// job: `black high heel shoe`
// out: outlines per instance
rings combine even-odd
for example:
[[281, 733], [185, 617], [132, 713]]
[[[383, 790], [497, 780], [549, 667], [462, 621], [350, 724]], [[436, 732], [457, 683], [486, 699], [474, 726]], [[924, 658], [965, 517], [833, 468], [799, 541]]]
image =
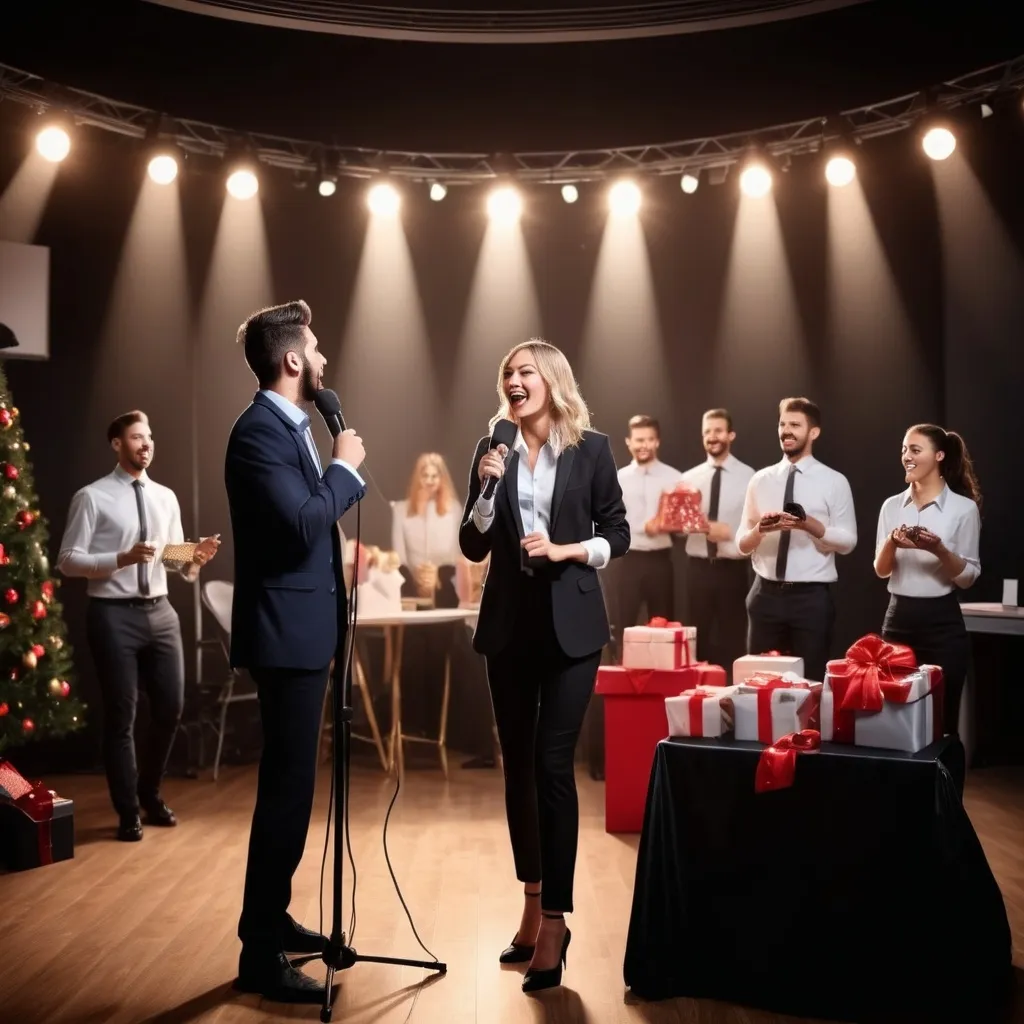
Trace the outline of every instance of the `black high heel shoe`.
[[[535, 949], [535, 945], [517, 944], [514, 938], [512, 942], [499, 956], [499, 963], [508, 964], [528, 963], [532, 959]], [[541, 894], [537, 893], [524, 893], [525, 897], [539, 898]]]
[[[571, 938], [571, 932], [567, 927], [563, 941], [559, 961], [553, 968], [541, 970], [531, 969], [527, 970], [522, 985], [522, 989], [525, 994], [560, 986], [563, 968], [567, 966], [567, 951]], [[562, 915], [543, 915], [551, 919], [557, 919]]]

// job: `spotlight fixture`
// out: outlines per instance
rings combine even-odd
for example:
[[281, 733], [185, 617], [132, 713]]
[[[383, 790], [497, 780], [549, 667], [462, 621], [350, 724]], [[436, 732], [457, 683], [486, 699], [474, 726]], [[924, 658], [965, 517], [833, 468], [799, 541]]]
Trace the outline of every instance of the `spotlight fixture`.
[[378, 182], [371, 187], [367, 194], [367, 203], [370, 210], [374, 215], [392, 217], [397, 214], [401, 204], [400, 194], [394, 186], [386, 182]]
[[844, 152], [837, 152], [829, 157], [825, 169], [825, 176], [828, 183], [835, 187], [844, 187], [852, 182], [856, 176], [856, 166], [850, 155]]
[[613, 214], [625, 216], [637, 214], [641, 206], [642, 196], [639, 188], [632, 180], [622, 180], [614, 184], [609, 191], [608, 197], [610, 210]]
[[36, 134], [36, 148], [38, 153], [49, 162], [56, 163], [62, 162], [70, 152], [71, 144], [70, 134], [63, 123], [51, 120]]
[[159, 144], [150, 151], [150, 157], [147, 167], [148, 176], [155, 183], [161, 185], [167, 185], [176, 180], [180, 167], [179, 152], [176, 146]]
[[240, 200], [249, 200], [257, 194], [259, 187], [259, 182], [254, 170], [247, 166], [240, 166], [233, 171], [226, 180], [226, 189], [233, 198]]
[[326, 198], [334, 195], [337, 188], [337, 180], [335, 176], [323, 174], [320, 178], [318, 185], [318, 189], [319, 195]]
[[489, 195], [487, 201], [487, 211], [490, 218], [495, 222], [506, 225], [511, 225], [517, 223], [522, 213], [522, 201], [518, 190], [512, 186], [505, 185], [495, 188]]
[[939, 161], [947, 159], [954, 151], [956, 147], [956, 138], [952, 131], [945, 125], [934, 125], [926, 130], [922, 138], [922, 147], [926, 155], [932, 160]]
[[430, 186], [430, 190], [429, 194], [432, 201], [439, 202], [443, 200], [446, 196], [448, 191], [447, 187], [443, 184], [439, 182], [432, 182]]
[[765, 162], [755, 159], [746, 165], [740, 175], [740, 188], [744, 195], [754, 198], [762, 198], [771, 191], [773, 180], [771, 172]]
[[571, 204], [576, 202], [579, 197], [579, 192], [576, 184], [564, 184], [561, 189], [561, 196], [565, 202]]
[[696, 192], [699, 186], [699, 172], [685, 172], [680, 179], [680, 186], [683, 192], [687, 194], [692, 194]]

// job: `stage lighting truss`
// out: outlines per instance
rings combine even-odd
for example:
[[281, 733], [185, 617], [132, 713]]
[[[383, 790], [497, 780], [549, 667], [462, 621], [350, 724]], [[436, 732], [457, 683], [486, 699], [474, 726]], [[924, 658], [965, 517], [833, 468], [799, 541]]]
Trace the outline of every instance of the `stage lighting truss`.
[[[661, 144], [604, 149], [513, 153], [509, 154], [400, 152], [356, 147], [332, 147], [338, 177], [373, 179], [385, 174], [394, 182], [436, 183], [445, 186], [479, 184], [504, 176], [520, 183], [575, 184], [616, 179], [626, 176], [698, 175], [703, 169], [716, 174], [739, 163], [753, 145], [777, 161], [818, 152], [835, 138], [832, 125], [838, 125], [846, 142], [858, 142], [918, 127], [925, 116], [999, 103], [1009, 95], [1018, 101], [1024, 87], [1024, 55], [923, 90], [828, 117], [822, 116], [761, 129]], [[91, 126], [144, 140], [156, 112], [82, 91], [53, 85], [40, 77], [0, 64], [0, 97], [43, 111], [59, 109], [77, 125]], [[323, 143], [250, 133], [245, 137], [259, 164], [308, 175], [313, 181], [322, 165]], [[173, 141], [183, 152], [223, 158], [238, 135], [237, 131], [193, 120], [175, 119]]]

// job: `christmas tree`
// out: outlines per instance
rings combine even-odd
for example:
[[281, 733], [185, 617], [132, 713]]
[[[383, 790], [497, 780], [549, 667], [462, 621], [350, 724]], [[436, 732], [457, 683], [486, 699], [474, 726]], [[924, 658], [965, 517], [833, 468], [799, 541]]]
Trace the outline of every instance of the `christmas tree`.
[[71, 696], [72, 650], [67, 641], [61, 606], [56, 597], [57, 581], [51, 578], [47, 550], [48, 536], [47, 521], [40, 515], [28, 457], [29, 445], [24, 441], [17, 408], [12, 403], [3, 367], [0, 362], [0, 754], [33, 738], [63, 735], [82, 727], [84, 706]]

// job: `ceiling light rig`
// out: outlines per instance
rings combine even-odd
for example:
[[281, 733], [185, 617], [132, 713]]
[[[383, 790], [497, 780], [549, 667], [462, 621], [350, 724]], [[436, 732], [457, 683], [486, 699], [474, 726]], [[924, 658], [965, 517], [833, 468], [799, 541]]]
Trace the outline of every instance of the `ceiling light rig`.
[[[863, 141], [906, 131], [934, 161], [948, 159], [958, 146], [952, 119], [969, 112], [974, 116], [1011, 107], [1021, 114], [1024, 91], [1024, 55], [917, 92], [851, 110], [833, 118], [816, 117], [757, 130], [674, 142], [606, 149], [509, 153], [433, 153], [390, 151], [360, 147], [332, 147], [330, 164], [324, 168], [324, 144], [269, 135], [246, 135], [248, 152], [238, 155], [236, 131], [191, 120], [162, 121], [159, 141], [166, 152], [152, 153], [148, 170], [153, 180], [168, 184], [177, 178], [184, 159], [192, 156], [226, 161], [230, 195], [252, 199], [260, 187], [257, 166], [286, 169], [317, 181], [321, 197], [335, 194], [340, 177], [386, 179], [395, 190], [405, 181], [428, 189], [431, 200], [439, 203], [454, 186], [484, 185], [518, 189], [525, 185], [559, 182], [566, 203], [581, 199], [580, 182], [613, 184], [626, 174], [637, 183], [654, 177], [677, 176], [683, 194], [692, 195], [705, 178], [710, 185], [721, 184], [736, 167], [744, 194], [768, 195], [776, 175], [795, 156], [814, 155], [821, 158], [824, 177], [835, 188], [850, 184], [857, 175], [855, 150]], [[73, 123], [153, 142], [147, 127], [157, 115], [150, 110], [79, 90], [53, 86], [40, 77], [0, 64], [0, 97], [31, 106], [42, 113], [35, 146], [44, 158], [58, 164], [71, 152]], [[495, 203], [505, 211], [500, 220], [522, 210], [522, 195], [505, 192]], [[750, 168], [750, 144], [761, 150], [761, 167]], [[835, 151], [840, 144], [849, 147], [844, 159]], [[635, 196], [627, 204], [640, 207]]]

